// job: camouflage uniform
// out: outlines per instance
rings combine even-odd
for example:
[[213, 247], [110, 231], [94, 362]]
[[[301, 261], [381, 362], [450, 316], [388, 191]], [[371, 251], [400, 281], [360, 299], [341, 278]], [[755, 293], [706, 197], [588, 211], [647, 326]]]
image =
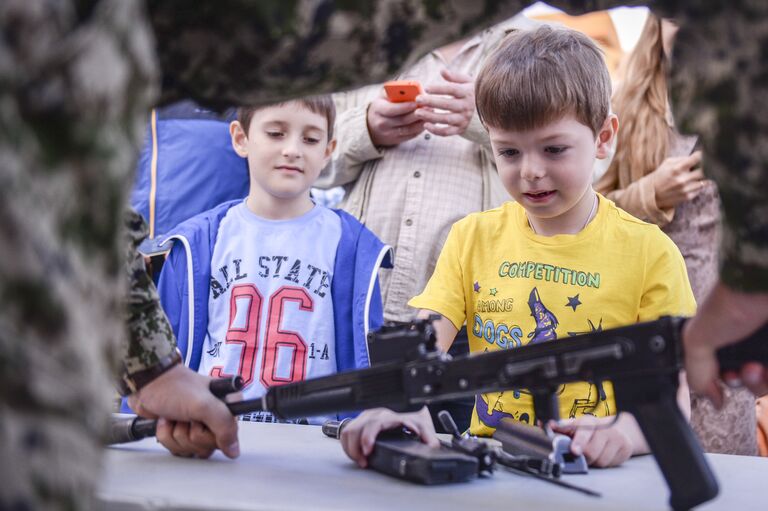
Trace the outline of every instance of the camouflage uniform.
[[[125, 335], [125, 310], [119, 297], [126, 295], [119, 222], [148, 111], [157, 96], [158, 77], [155, 47], [163, 70], [161, 101], [187, 96], [207, 104], [262, 103], [306, 93], [326, 92], [383, 80], [430, 49], [513, 15], [530, 2], [457, 0], [269, 1], [229, 0], [202, 5], [184, 0], [150, 1], [146, 12], [140, 0], [3, 0], [0, 9], [0, 297], [0, 509], [88, 509], [100, 461], [98, 438], [104, 423], [110, 393], [109, 368], [116, 346], [122, 346], [123, 370], [140, 370], [173, 348], [151, 285], [137, 266], [128, 273], [140, 282], [129, 304], [133, 335]], [[765, 159], [766, 75], [760, 68], [767, 45], [766, 8], [761, 0], [687, 4], [690, 15], [680, 12], [682, 2], [670, 0], [656, 3], [685, 24], [678, 37], [679, 105], [693, 105], [696, 114], [679, 119], [702, 134], [709, 168], [720, 184], [727, 216], [724, 276], [733, 287], [755, 290], [768, 288], [768, 264]], [[575, 1], [553, 3], [579, 13], [627, 2]], [[129, 216], [134, 234], [140, 222]]]

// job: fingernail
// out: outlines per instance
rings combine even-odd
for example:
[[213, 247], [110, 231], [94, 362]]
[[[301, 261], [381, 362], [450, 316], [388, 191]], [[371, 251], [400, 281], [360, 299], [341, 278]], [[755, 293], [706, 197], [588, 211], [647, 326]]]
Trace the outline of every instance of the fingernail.
[[239, 443], [240, 442], [236, 441], [234, 442], [228, 446], [226, 454], [231, 457], [238, 457], [240, 453], [239, 447]]

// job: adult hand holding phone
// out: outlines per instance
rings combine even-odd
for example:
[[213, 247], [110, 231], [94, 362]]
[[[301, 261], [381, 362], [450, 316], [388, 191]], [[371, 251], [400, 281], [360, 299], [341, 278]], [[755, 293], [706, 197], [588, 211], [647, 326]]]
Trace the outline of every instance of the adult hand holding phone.
[[414, 114], [418, 106], [415, 101], [391, 102], [382, 88], [382, 94], [370, 103], [367, 110], [367, 125], [371, 140], [375, 146], [394, 146], [407, 141], [419, 135], [424, 129], [424, 122]]
[[426, 93], [418, 96], [415, 101], [421, 108], [415, 111], [415, 116], [424, 122], [424, 129], [433, 134], [441, 136], [462, 135], [467, 128], [475, 112], [474, 80], [470, 75], [447, 69], [443, 69], [440, 74], [447, 82], [429, 85], [425, 89]]
[[699, 150], [688, 156], [666, 158], [653, 173], [653, 181], [657, 206], [662, 209], [672, 208], [683, 202], [693, 199], [700, 193], [706, 182], [703, 172], [699, 167], [701, 163], [702, 154]]

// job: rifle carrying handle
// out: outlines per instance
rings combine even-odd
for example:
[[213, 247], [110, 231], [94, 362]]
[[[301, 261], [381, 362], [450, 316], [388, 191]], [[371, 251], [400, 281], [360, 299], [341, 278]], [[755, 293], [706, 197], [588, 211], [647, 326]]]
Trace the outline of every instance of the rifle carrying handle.
[[724, 347], [717, 351], [717, 357], [720, 364], [721, 371], [735, 370], [739, 370], [744, 363], [751, 362], [759, 362], [768, 366], [768, 322], [747, 338], [735, 344]]
[[[670, 489], [670, 505], [674, 511], [688, 510], [715, 497], [718, 492], [718, 485], [699, 444], [678, 406], [674, 390], [669, 389], [661, 393], [658, 399], [644, 400], [628, 403], [623, 409], [633, 414], [637, 421]], [[616, 396], [622, 395], [617, 389]]]

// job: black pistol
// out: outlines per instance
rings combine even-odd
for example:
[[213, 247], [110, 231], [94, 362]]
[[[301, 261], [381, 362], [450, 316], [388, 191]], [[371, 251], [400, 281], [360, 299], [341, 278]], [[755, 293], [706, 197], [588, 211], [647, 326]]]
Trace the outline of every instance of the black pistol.
[[[429, 447], [407, 430], [400, 428], [380, 433], [375, 442], [373, 450], [368, 458], [368, 466], [375, 471], [400, 479], [423, 485], [435, 485], [470, 481], [478, 476], [478, 463], [477, 459], [442, 446], [438, 449]], [[322, 427], [323, 434], [333, 438], [339, 438], [342, 430], [349, 418], [342, 421], [326, 421]]]

